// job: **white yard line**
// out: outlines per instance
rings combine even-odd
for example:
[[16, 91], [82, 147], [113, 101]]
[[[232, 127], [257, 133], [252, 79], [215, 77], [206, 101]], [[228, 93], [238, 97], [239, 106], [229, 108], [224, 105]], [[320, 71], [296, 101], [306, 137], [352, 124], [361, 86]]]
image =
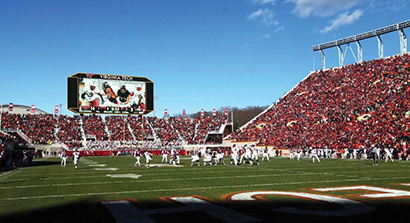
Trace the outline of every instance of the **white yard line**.
[[[297, 176], [298, 175], [327, 175], [327, 176], [331, 175], [343, 177], [353, 177], [352, 173], [354, 173], [356, 177], [358, 173], [366, 173], [370, 170], [365, 170], [361, 171], [357, 171], [353, 172], [349, 171], [337, 172], [338, 173], [330, 172], [323, 172], [319, 173], [311, 172], [303, 172], [289, 171], [294, 173], [275, 173], [271, 174], [257, 175], [258, 176], [283, 176], [286, 174], [286, 176], [293, 175]], [[80, 174], [78, 173], [71, 177], [49, 177], [39, 178], [36, 180], [61, 180], [70, 179], [68, 180], [95, 178], [107, 178], [106, 174], [100, 175], [95, 175], [96, 172], [87, 172], [87, 174], [95, 174], [92, 176], [89, 175], [85, 176], [77, 176]], [[159, 176], [164, 175], [168, 176], [183, 175], [187, 173], [173, 173], [175, 174], [167, 173], [150, 173], [138, 172], [139, 175], [148, 176]], [[392, 172], [397, 172], [397, 170], [377, 170], [377, 172], [387, 173]], [[20, 181], [26, 181], [28, 178], [21, 178], [15, 179], [9, 182]], [[227, 173], [244, 172], [239, 170], [237, 171], [223, 171], [223, 173]], [[135, 173], [133, 172], [127, 172], [120, 171], [115, 173], [117, 174]], [[214, 173], [221, 174], [221, 171], [209, 171], [208, 174]], [[242, 176], [232, 176], [232, 178], [237, 177], [242, 179]], [[181, 178], [184, 179], [194, 179], [192, 178]], [[402, 171], [410, 171], [410, 170], [399, 170]], [[8, 182], [10, 181], [1, 181], [4, 182]], [[230, 177], [229, 175], [224, 177]], [[166, 180], [165, 178], [160, 180]], [[106, 172], [111, 173], [112, 171]], [[264, 170], [260, 172], [265, 172]], [[199, 179], [204, 179], [203, 177]], [[19, 175], [21, 177], [23, 176]], [[252, 177], [252, 175], [249, 176]]]
[[[258, 175], [236, 176], [226, 176], [210, 177], [206, 177], [184, 178], [179, 178], [163, 179], [143, 180], [137, 179], [139, 180], [123, 181], [113, 181], [99, 182], [79, 183], [75, 183], [53, 184], [32, 185], [22, 186], [16, 186], [4, 187], [0, 187], [0, 189], [19, 189], [28, 188], [45, 187], [64, 186], [62, 187], [69, 186], [94, 185], [105, 184], [110, 184], [133, 183], [140, 183], [155, 182], [159, 182], [182, 181], [187, 180], [185, 181], [198, 180], [213, 180], [224, 179], [251, 178], [266, 177], [270, 177], [281, 176], [278, 174], [271, 174], [267, 175]], [[95, 176], [98, 178], [107, 178], [106, 174], [103, 176], [99, 177]], [[306, 174], [287, 174], [290, 175], [308, 175]], [[63, 178], [66, 179], [75, 179], [79, 177], [74, 177], [72, 178]], [[54, 179], [63, 179], [61, 178], [51, 178]]]
[[[201, 187], [180, 188], [158, 189], [139, 190], [131, 191], [120, 191], [114, 192], [116, 191], [93, 193], [69, 194], [65, 194], [45, 195], [41, 196], [21, 197], [0, 198], [0, 201], [29, 200], [32, 199], [38, 199], [61, 198], [73, 197], [96, 196], [108, 195], [131, 194], [149, 193], [160, 192], [185, 191], [198, 190], [208, 190], [226, 188], [238, 188], [261, 187], [271, 186], [286, 185], [300, 185], [324, 183], [328, 183], [349, 182], [363, 181], [363, 179], [345, 179], [341, 180], [336, 180], [314, 181], [288, 182], [289, 183], [274, 183], [256, 184], [234, 185]], [[410, 179], [410, 177], [395, 177], [393, 178], [376, 178], [370, 179], [370, 181], [389, 180]]]

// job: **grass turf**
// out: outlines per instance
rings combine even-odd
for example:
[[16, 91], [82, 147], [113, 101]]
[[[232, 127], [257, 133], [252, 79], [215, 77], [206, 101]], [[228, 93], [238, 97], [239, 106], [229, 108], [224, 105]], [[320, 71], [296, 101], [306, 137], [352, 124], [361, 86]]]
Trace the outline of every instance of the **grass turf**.
[[[298, 161], [292, 161], [287, 158], [271, 158], [271, 162], [261, 162], [260, 166], [241, 165], [237, 167], [229, 164], [229, 157], [224, 157], [227, 165], [213, 166], [190, 166], [190, 157], [182, 157], [182, 167], [161, 166], [161, 156], [154, 157], [151, 163], [154, 168], [134, 167], [135, 159], [129, 156], [121, 157], [81, 157], [79, 164], [79, 170], [74, 170], [72, 159], [68, 159], [66, 167], [60, 167], [60, 159], [54, 158], [34, 161], [33, 165], [0, 174], [0, 222], [110, 222], [121, 221], [112, 216], [101, 202], [113, 200], [128, 200], [141, 210], [166, 209], [185, 206], [174, 202], [164, 201], [164, 197], [196, 196], [218, 205], [256, 218], [265, 222], [276, 222], [300, 219], [328, 222], [348, 222], [369, 220], [377, 222], [408, 220], [405, 211], [409, 209], [410, 197], [402, 197], [394, 199], [378, 199], [360, 198], [354, 194], [372, 192], [360, 191], [318, 192], [309, 189], [316, 188], [364, 185], [410, 191], [410, 187], [399, 185], [401, 183], [410, 183], [410, 162], [403, 161], [386, 163], [379, 160], [379, 166], [372, 166], [372, 160], [356, 160], [322, 159], [320, 163], [312, 163], [311, 159], [305, 158]], [[264, 201], [254, 202], [230, 202], [223, 199], [226, 195], [245, 191], [285, 191], [316, 194], [323, 194], [357, 200], [374, 207], [375, 211], [361, 215], [332, 217], [326, 216], [292, 214], [272, 211], [272, 209], [284, 207], [293, 207], [312, 210], [340, 210], [340, 205], [286, 196], [264, 196]], [[216, 222], [221, 220], [202, 212], [187, 212], [183, 214], [166, 213], [149, 215], [155, 222], [192, 222], [193, 218], [197, 222]], [[142, 157], [141, 164], [146, 161]]]

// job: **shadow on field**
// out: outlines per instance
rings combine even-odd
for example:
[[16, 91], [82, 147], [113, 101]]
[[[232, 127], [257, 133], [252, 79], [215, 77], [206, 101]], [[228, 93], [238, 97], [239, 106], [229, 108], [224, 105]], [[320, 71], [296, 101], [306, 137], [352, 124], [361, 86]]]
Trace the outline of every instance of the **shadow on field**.
[[41, 160], [37, 161], [34, 161], [30, 164], [26, 163], [28, 164], [24, 167], [28, 167], [33, 166], [33, 167], [40, 166], [47, 166], [56, 165], [60, 165], [61, 162], [59, 161], [42, 160]]
[[10, 164], [5, 166], [3, 170], [0, 171], [0, 174], [6, 172], [12, 171], [21, 168], [34, 167], [45, 166], [60, 165], [60, 163], [59, 161], [43, 160], [34, 160], [30, 163], [27, 161], [21, 161], [16, 163], [14, 167], [12, 164]]
[[[306, 214], [305, 215], [293, 214], [274, 211], [280, 208], [289, 207], [312, 211], [341, 211], [341, 208], [323, 203], [316, 202], [272, 201], [250, 202], [213, 202], [206, 205], [195, 203], [185, 203], [185, 205], [178, 203], [159, 200], [158, 202], [137, 202], [125, 200], [126, 204], [116, 201], [110, 201], [116, 203], [114, 206], [109, 207], [101, 202], [90, 202], [85, 200], [80, 202], [72, 203], [62, 206], [55, 206], [45, 209], [22, 213], [0, 216], [0, 222], [11, 222], [15, 223], [22, 222], [36, 222], [80, 223], [85, 222], [89, 223], [140, 222], [161, 222], [165, 223], [176, 222], [196, 222], [194, 223], [226, 222], [316, 222], [336, 223], [343, 222], [358, 222], [362, 223], [389, 222], [408, 222], [408, 212], [410, 204], [387, 203], [375, 205], [371, 205], [375, 210], [362, 214], [350, 216], [322, 216]], [[361, 208], [356, 206], [351, 208]], [[349, 205], [345, 206], [349, 209]]]

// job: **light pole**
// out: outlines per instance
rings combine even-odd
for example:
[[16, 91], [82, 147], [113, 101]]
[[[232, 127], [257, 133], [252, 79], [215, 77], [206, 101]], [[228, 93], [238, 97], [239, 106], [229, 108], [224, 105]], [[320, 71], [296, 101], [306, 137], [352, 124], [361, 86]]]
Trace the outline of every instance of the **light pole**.
[[[156, 100], [160, 100], [160, 97], [159, 96], [155, 96], [154, 99], [154, 105], [155, 107], [155, 102]], [[155, 112], [155, 108], [153, 112], [154, 112], [153, 115], [154, 113], [154, 117], [156, 117]]]
[[61, 108], [65, 105], [61, 103], [57, 106], [59, 106], [59, 116], [61, 116]]

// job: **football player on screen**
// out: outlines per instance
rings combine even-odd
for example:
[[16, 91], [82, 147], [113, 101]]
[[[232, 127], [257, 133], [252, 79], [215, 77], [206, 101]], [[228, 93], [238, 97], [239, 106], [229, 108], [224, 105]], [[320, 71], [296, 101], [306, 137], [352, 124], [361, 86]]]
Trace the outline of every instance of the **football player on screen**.
[[92, 107], [96, 108], [99, 107], [100, 103], [104, 103], [103, 98], [102, 100], [102, 95], [101, 91], [97, 88], [96, 83], [92, 81], [93, 82], [90, 82], [89, 86], [84, 87], [84, 90], [82, 94], [81, 93], [81, 98], [88, 104], [86, 105]]
[[131, 103], [133, 108], [138, 110], [142, 112], [145, 112], [145, 92], [143, 89], [141, 84], [137, 84], [136, 89], [136, 91], [131, 93]]
[[108, 100], [110, 102], [117, 105], [118, 103], [117, 99], [117, 95], [115, 93], [113, 89], [107, 81], [104, 81], [102, 84], [103, 92]]
[[127, 90], [125, 85], [122, 85], [120, 89], [117, 91], [117, 95], [119, 100], [122, 105], [129, 105], [131, 94], [131, 92]]

